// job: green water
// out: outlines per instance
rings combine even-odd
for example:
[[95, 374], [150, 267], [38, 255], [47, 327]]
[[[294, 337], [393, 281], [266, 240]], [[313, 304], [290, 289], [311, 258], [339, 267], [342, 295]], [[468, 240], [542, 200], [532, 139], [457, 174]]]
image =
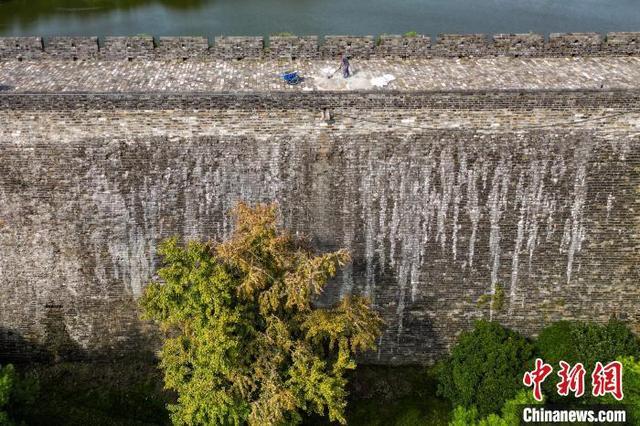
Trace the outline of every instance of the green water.
[[539, 33], [578, 31], [640, 31], [640, 0], [193, 0], [0, 0], [0, 35], [126, 35], [147, 34], [156, 36], [165, 35], [266, 35], [278, 32], [291, 32], [297, 34], [368, 34], [418, 32], [433, 35], [442, 32], [485, 33], [534, 31]]

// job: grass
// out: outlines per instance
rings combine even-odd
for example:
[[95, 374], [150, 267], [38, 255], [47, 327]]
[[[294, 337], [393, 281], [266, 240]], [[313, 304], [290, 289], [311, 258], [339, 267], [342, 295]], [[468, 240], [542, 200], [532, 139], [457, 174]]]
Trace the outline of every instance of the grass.
[[292, 37], [296, 35], [290, 32], [278, 32], [276, 33], [271, 34], [271, 36], [276, 37]]

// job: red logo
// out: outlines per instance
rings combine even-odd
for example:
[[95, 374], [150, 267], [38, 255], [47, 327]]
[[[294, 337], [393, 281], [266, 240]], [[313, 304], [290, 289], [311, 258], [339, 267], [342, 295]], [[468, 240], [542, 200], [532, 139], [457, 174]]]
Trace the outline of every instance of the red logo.
[[526, 372], [523, 378], [523, 382], [525, 386], [529, 387], [533, 386], [533, 390], [534, 398], [538, 401], [542, 401], [541, 385], [544, 381], [551, 373], [553, 369], [550, 364], [545, 364], [541, 359], [537, 358], [535, 362], [536, 366], [534, 370], [530, 372]]
[[562, 396], [568, 396], [569, 392], [573, 392], [575, 397], [581, 397], [584, 393], [584, 379], [586, 371], [582, 363], [577, 363], [572, 369], [569, 363], [560, 360], [560, 364], [561, 370], [557, 373], [561, 380], [557, 385], [558, 394]]
[[[601, 362], [597, 362], [591, 375], [592, 383], [592, 395], [596, 397], [605, 396], [610, 393], [617, 401], [623, 400], [622, 365], [619, 361], [613, 361], [604, 366]], [[578, 363], [573, 366], [564, 361], [559, 361], [560, 369], [557, 373], [561, 380], [556, 386], [558, 394], [562, 396], [567, 396], [572, 392], [576, 398], [584, 395], [585, 391], [585, 387], [584, 383], [586, 371], [582, 363]], [[524, 374], [523, 381], [524, 385], [528, 387], [533, 387], [533, 394], [535, 399], [541, 402], [543, 398], [541, 386], [545, 379], [550, 375], [553, 370], [551, 365], [544, 363], [542, 359], [537, 358], [535, 362], [535, 369]]]
[[600, 362], [596, 362], [596, 366], [591, 376], [593, 389], [592, 392], [593, 396], [604, 396], [607, 394], [611, 394], [615, 399], [619, 401], [623, 399], [622, 380], [622, 367], [621, 363], [617, 361], [613, 361], [604, 366]]

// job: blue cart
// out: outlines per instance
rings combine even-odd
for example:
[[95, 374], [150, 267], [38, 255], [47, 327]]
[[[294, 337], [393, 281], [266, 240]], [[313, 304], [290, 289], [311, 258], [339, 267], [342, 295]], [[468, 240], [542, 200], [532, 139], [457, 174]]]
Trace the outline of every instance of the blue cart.
[[301, 82], [301, 77], [299, 76], [297, 70], [296, 72], [292, 72], [283, 74], [282, 78], [287, 84], [292, 85], [296, 85]]

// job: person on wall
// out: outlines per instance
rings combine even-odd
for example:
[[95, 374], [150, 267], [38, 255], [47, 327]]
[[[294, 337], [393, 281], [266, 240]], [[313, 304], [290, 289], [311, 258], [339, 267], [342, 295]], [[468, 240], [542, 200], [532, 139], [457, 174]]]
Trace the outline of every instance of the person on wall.
[[343, 74], [343, 78], [348, 78], [351, 74], [350, 65], [346, 52], [342, 54], [341, 61], [341, 67]]

